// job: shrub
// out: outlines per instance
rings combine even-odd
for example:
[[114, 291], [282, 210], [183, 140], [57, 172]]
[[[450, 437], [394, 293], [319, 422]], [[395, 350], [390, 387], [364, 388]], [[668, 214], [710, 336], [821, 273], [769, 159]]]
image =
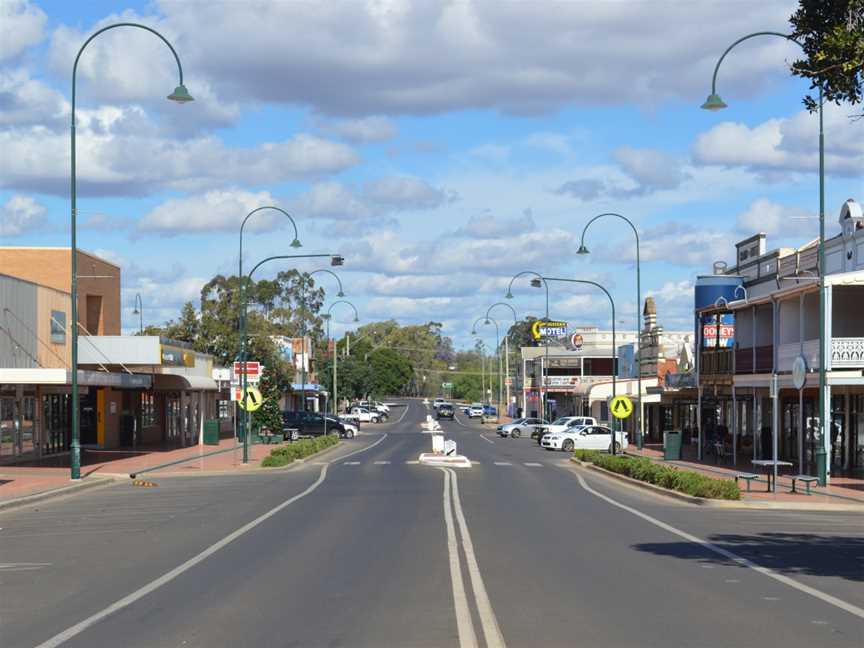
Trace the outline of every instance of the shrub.
[[333, 434], [305, 439], [301, 439], [292, 443], [274, 448], [269, 455], [262, 460], [261, 467], [279, 467], [291, 464], [296, 460], [304, 458], [329, 447], [336, 445], [339, 441], [338, 436]]
[[604, 469], [665, 488], [702, 498], [736, 500], [740, 499], [740, 491], [736, 482], [732, 480], [718, 480], [696, 472], [680, 470], [672, 467], [653, 463], [648, 458], [623, 455], [609, 455], [598, 451], [584, 450], [576, 450], [574, 454], [575, 458], [592, 463]]

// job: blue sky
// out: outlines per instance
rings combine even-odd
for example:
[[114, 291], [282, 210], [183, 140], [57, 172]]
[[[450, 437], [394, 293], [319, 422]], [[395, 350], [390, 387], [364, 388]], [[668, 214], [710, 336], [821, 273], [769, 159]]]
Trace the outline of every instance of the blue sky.
[[[716, 260], [732, 261], [735, 241], [765, 230], [771, 247], [800, 245], [817, 236], [816, 118], [803, 112], [800, 100], [807, 83], [788, 75], [788, 64], [798, 53], [781, 39], [755, 39], [733, 51], [721, 67], [718, 89], [731, 108], [718, 114], [701, 111], [717, 56], [739, 36], [757, 30], [787, 31], [794, 1], [659, 3], [629, 2], [533, 3], [391, 1], [331, 3], [247, 2], [32, 2], [0, 0], [0, 240], [3, 245], [68, 245], [69, 79], [74, 53], [92, 31], [118, 20], [142, 22], [163, 32], [177, 49], [194, 103], [179, 106], [163, 100], [176, 84], [176, 66], [165, 46], [141, 30], [118, 29], [96, 38], [82, 57], [78, 80], [79, 245], [123, 266], [124, 329], [135, 329], [134, 295], [142, 294], [148, 324], [169, 320], [216, 273], [236, 272], [238, 223], [253, 208], [272, 203], [293, 213], [306, 251], [343, 253], [342, 282], [364, 321], [393, 318], [404, 324], [438, 320], [459, 346], [470, 345], [470, 323], [502, 297], [510, 277], [521, 270], [600, 280], [614, 292], [623, 324], [632, 326], [635, 310], [632, 238], [611, 219], [591, 226], [588, 261], [574, 255], [583, 224], [595, 214], [613, 210], [634, 219], [642, 237], [643, 293], [656, 295], [659, 320], [669, 329], [686, 329], [692, 310], [692, 281]], [[863, 195], [864, 121], [851, 122], [849, 106], [826, 108], [828, 234], [834, 234], [841, 203]], [[552, 314], [576, 325], [610, 325], [599, 295], [554, 288]], [[247, 267], [265, 255], [286, 253], [292, 236], [284, 218], [266, 215], [255, 220], [246, 243]], [[539, 314], [543, 298], [525, 284], [516, 290], [519, 315]], [[351, 321], [349, 309], [336, 316], [336, 332]]]

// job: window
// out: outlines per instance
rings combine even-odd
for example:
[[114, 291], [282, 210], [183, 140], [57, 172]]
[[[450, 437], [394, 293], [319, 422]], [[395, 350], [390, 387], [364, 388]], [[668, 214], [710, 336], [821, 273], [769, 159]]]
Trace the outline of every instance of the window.
[[231, 410], [230, 406], [231, 402], [230, 400], [218, 400], [218, 418], [223, 419], [231, 419]]
[[65, 311], [51, 310], [50, 331], [50, 341], [55, 344], [65, 344], [66, 339], [66, 335], [65, 331], [66, 327], [66, 315]]
[[155, 395], [151, 392], [141, 392], [141, 411], [142, 427], [152, 427], [157, 424], [156, 417]]

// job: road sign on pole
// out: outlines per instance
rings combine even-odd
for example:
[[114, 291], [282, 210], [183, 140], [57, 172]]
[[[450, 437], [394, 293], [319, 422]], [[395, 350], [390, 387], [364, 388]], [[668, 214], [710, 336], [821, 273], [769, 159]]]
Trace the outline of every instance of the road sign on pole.
[[[257, 361], [246, 361], [246, 378], [247, 384], [259, 384], [261, 376], [264, 367]], [[243, 372], [242, 362], [234, 362], [232, 377], [232, 383], [239, 386], [242, 380]]]
[[610, 406], [610, 410], [613, 416], [619, 419], [624, 419], [629, 417], [633, 412], [633, 403], [630, 398], [624, 395], [620, 395], [611, 400]]
[[249, 412], [253, 412], [259, 409], [263, 403], [263, 398], [259, 390], [253, 386], [247, 386], [244, 399], [241, 393], [238, 403], [239, 406]]

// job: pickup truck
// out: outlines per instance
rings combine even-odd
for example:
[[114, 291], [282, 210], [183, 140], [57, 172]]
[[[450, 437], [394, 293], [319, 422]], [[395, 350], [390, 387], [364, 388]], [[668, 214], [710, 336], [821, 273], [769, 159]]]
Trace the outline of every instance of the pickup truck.
[[371, 422], [372, 423], [379, 423], [383, 417], [378, 412], [364, 407], [353, 407], [344, 417], [349, 420], [353, 419], [363, 423]]

